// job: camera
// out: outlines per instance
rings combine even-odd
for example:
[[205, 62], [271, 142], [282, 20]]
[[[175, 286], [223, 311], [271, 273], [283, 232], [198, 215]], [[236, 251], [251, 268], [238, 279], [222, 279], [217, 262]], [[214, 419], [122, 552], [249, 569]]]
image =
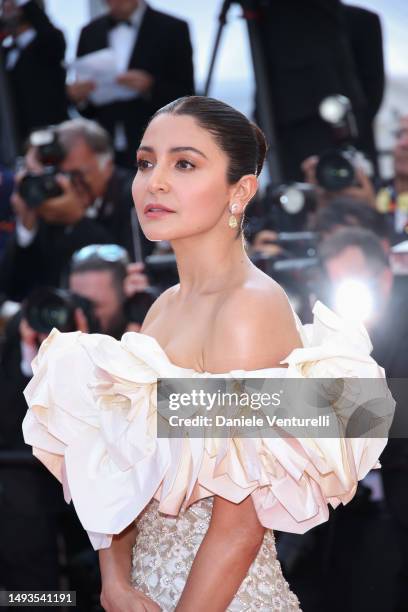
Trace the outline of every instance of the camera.
[[29, 208], [33, 209], [37, 208], [46, 200], [50, 198], [59, 196], [63, 194], [63, 190], [56, 180], [56, 173], [54, 169], [50, 168], [44, 170], [44, 172], [40, 175], [32, 173], [26, 173], [18, 185], [18, 193], [24, 200]]
[[91, 301], [83, 297], [66, 290], [45, 287], [36, 289], [27, 297], [22, 306], [22, 314], [32, 328], [39, 333], [47, 334], [55, 327], [61, 332], [69, 332], [76, 331], [75, 310], [79, 307], [84, 314], [88, 324], [89, 332], [94, 333], [100, 331], [98, 323], [93, 311], [93, 306]]
[[357, 152], [353, 145], [358, 134], [356, 121], [349, 99], [342, 95], [334, 95], [326, 98], [322, 101], [319, 107], [319, 113], [323, 120], [330, 124], [332, 127], [335, 140], [338, 142], [338, 146], [321, 154], [316, 169], [316, 177], [317, 181], [322, 187], [328, 191], [338, 191], [346, 188], [352, 185], [355, 181], [355, 160]]
[[157, 287], [161, 292], [179, 282], [178, 270], [176, 260], [174, 253], [170, 253], [168, 254], [160, 254], [154, 255], [154, 254], [147, 256], [144, 263], [145, 265], [145, 272], [149, 279], [149, 283], [153, 286]]
[[[302, 231], [307, 224], [308, 215], [316, 209], [317, 203], [317, 199], [315, 187], [307, 183], [294, 182], [284, 184], [268, 185], [262, 200], [262, 216], [266, 221], [267, 227], [277, 228], [281, 231], [286, 232], [297, 232]], [[252, 235], [265, 228], [259, 226], [258, 228], [250, 218], [249, 223], [249, 234]]]
[[65, 157], [66, 153], [58, 139], [58, 135], [54, 126], [43, 130], [36, 131], [31, 134], [29, 144], [37, 149], [37, 156], [44, 168], [41, 174], [27, 172], [18, 185], [18, 193], [24, 200], [29, 208], [35, 209], [41, 205], [45, 200], [62, 195], [63, 191], [56, 178], [57, 173], [61, 173], [58, 169], [59, 165]]
[[137, 323], [141, 325], [148, 311], [152, 305], [159, 296], [160, 292], [157, 288], [149, 287], [144, 290], [136, 293], [125, 301], [124, 306], [125, 319], [129, 322]]
[[334, 150], [325, 152], [320, 158], [316, 168], [316, 178], [319, 184], [328, 191], [339, 191], [352, 185], [355, 179], [355, 172], [354, 167], [356, 152], [351, 149], [345, 150]]

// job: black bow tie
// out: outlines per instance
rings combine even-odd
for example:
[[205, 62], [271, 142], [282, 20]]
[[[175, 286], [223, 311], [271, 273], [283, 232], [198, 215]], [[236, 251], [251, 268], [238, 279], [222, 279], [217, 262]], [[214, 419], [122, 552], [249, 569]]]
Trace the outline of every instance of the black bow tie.
[[130, 19], [119, 19], [115, 18], [112, 16], [108, 16], [108, 29], [112, 29], [119, 25], [126, 25], [130, 27], [133, 25]]

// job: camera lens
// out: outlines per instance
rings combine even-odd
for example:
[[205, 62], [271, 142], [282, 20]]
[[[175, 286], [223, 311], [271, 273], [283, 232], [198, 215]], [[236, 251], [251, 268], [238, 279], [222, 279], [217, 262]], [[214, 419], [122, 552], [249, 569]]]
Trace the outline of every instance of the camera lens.
[[23, 177], [18, 187], [18, 191], [21, 196], [30, 208], [35, 208], [41, 205], [45, 198], [43, 183], [38, 176], [28, 174]]
[[47, 199], [61, 195], [63, 191], [56, 179], [54, 171], [47, 171], [40, 175], [28, 173], [23, 177], [18, 187], [18, 192], [30, 208], [37, 208]]
[[31, 327], [40, 333], [48, 334], [54, 327], [63, 332], [71, 331], [75, 330], [74, 313], [74, 307], [68, 293], [61, 290], [43, 288], [32, 292], [25, 302], [23, 309], [24, 316]]
[[320, 158], [316, 168], [316, 177], [319, 184], [328, 191], [338, 191], [348, 187], [353, 183], [355, 176], [354, 168], [346, 153], [342, 151], [334, 151], [323, 154]]

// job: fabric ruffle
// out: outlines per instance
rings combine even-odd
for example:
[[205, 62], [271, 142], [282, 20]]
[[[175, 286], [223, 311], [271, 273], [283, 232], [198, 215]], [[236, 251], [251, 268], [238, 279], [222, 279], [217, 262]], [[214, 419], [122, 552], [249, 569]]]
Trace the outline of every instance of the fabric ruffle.
[[[386, 438], [295, 438], [291, 437], [255, 438], [156, 438], [156, 390], [158, 378], [218, 377], [245, 378], [338, 378], [351, 377], [384, 379], [384, 371], [370, 356], [372, 347], [365, 328], [344, 321], [318, 301], [313, 311], [315, 321], [307, 326], [297, 322], [304, 347], [294, 350], [283, 362], [288, 368], [272, 368], [252, 371], [236, 370], [223, 374], [201, 373], [174, 365], [154, 338], [143, 334], [126, 333], [120, 342], [104, 334], [61, 333], [54, 329], [42, 345], [33, 365], [34, 376], [24, 392], [29, 408], [23, 422], [24, 441], [33, 447], [33, 453], [63, 485], [65, 501], [71, 500], [95, 550], [110, 546], [113, 534], [118, 534], [137, 517], [153, 497], [159, 501], [159, 510], [167, 514], [176, 515], [197, 500], [216, 494], [237, 503], [251, 495], [260, 521], [266, 527], [300, 534], [328, 519], [328, 503], [333, 507], [349, 502], [355, 494], [357, 483], [373, 468], [380, 467], [378, 459], [386, 444]], [[394, 403], [384, 382], [382, 398], [393, 411]]]

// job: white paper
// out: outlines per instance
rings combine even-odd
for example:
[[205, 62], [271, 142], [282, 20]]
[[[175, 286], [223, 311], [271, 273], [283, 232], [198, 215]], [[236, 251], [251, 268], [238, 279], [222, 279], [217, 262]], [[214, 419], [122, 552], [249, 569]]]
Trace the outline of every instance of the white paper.
[[117, 83], [116, 80], [120, 72], [118, 68], [115, 54], [112, 49], [107, 48], [83, 56], [75, 60], [70, 64], [70, 68], [74, 70], [76, 80], [80, 81], [87, 80], [91, 80], [96, 83], [96, 87], [89, 97], [90, 101], [97, 106], [114, 102], [133, 99], [139, 97], [139, 92]]
[[391, 251], [394, 253], [401, 253], [408, 254], [408, 239], [397, 244], [391, 248]]

